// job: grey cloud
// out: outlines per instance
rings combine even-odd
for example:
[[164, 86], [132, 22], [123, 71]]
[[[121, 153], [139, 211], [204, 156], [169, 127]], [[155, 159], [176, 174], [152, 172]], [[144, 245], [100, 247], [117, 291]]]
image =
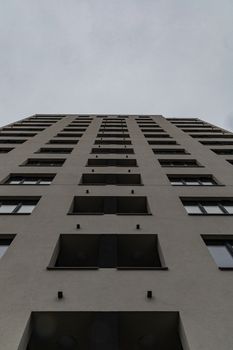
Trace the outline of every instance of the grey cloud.
[[169, 117], [200, 117], [218, 125], [233, 129], [232, 117], [233, 105], [232, 93], [233, 89], [233, 71], [232, 67], [233, 53], [233, 2], [229, 0], [222, 2], [215, 0], [195, 1], [177, 0], [51, 0], [10, 0], [0, 4], [0, 124], [4, 124], [34, 113], [145, 113], [162, 114]]

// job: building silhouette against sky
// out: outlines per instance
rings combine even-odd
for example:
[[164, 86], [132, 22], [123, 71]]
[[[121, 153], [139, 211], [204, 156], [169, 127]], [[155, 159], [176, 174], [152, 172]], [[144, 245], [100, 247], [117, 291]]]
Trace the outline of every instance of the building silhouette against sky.
[[233, 134], [225, 130], [196, 118], [170, 118], [154, 115], [36, 115], [3, 127], [0, 133], [0, 350], [183, 350], [232, 350], [233, 318], [232, 305], [233, 291]]

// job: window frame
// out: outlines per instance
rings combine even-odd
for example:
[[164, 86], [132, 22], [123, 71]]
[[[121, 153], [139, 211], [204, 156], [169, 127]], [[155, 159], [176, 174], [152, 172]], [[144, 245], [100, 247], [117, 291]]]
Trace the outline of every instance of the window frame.
[[[229, 254], [231, 255], [233, 262], [233, 236], [231, 235], [203, 235], [201, 236], [208, 250], [208, 246], [224, 246]], [[216, 266], [217, 266], [219, 270], [226, 271], [231, 271], [233, 270], [233, 266], [231, 267], [230, 265], [229, 267], [225, 266], [219, 266], [217, 262], [209, 250], [209, 253]]]
[[[200, 175], [187, 176], [189, 175], [172, 175], [168, 174], [167, 177], [171, 184], [171, 186], [192, 186], [196, 187], [199, 186], [210, 187], [217, 186], [221, 186], [217, 180], [211, 175], [205, 175], [205, 174], [198, 176]], [[187, 179], [189, 181], [196, 180], [198, 184], [196, 185], [191, 185], [186, 183]], [[210, 185], [206, 185], [202, 183], [203, 179], [207, 181], [209, 181], [207, 180], [214, 182]], [[176, 181], [176, 180], [182, 183], [183, 184], [172, 184], [172, 181]], [[222, 186], [224, 186], [223, 184]]]
[[[11, 210], [13, 211], [9, 213], [3, 213], [5, 212], [0, 213], [0, 215], [31, 215], [35, 209], [41, 197], [36, 197], [28, 199], [16, 198], [11, 198], [5, 199], [1, 198], [0, 201], [0, 209], [2, 205], [15, 205], [15, 209]], [[20, 213], [18, 212], [23, 205], [34, 205], [32, 212], [28, 213]]]
[[[229, 203], [233, 206], [233, 199], [225, 200], [218, 199], [214, 200], [202, 199], [193, 200], [183, 199], [181, 198], [182, 203], [186, 211], [187, 215], [196, 216], [201, 216], [199, 215], [206, 216], [232, 216], [233, 214], [233, 213], [229, 213], [225, 207]], [[221, 209], [221, 213], [208, 213], [206, 209], [205, 208], [205, 204], [207, 207], [207, 205], [211, 206], [211, 204]], [[186, 206], [190, 206], [195, 206], [200, 209], [201, 213], [188, 213]]]

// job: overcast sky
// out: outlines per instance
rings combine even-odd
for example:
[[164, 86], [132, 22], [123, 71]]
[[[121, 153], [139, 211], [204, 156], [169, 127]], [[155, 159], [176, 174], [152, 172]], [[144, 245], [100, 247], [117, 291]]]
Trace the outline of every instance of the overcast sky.
[[222, 126], [233, 128], [233, 0], [82, 0], [0, 0], [0, 125], [37, 113], [106, 113], [161, 114], [168, 117], [199, 117]]

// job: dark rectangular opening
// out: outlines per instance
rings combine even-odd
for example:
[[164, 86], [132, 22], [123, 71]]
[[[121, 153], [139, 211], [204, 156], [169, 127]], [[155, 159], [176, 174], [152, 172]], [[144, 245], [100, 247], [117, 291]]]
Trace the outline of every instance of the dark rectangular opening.
[[231, 149], [226, 149], [222, 148], [224, 149], [212, 149], [213, 152], [220, 155], [233, 155], [233, 148]]
[[79, 196], [74, 198], [72, 205], [70, 209], [69, 214], [81, 214], [81, 215], [85, 214], [89, 215], [96, 214], [117, 214], [140, 215], [144, 215], [149, 214], [147, 199], [146, 197], [132, 196], [133, 197], [121, 196], [116, 197], [110, 196]]
[[[141, 131], [144, 132], [151, 132], [155, 131], [153, 127], [149, 127], [151, 128], [141, 128]], [[162, 130], [164, 129], [158, 127], [157, 129], [156, 127], [156, 132], [165, 132], [165, 130]]]
[[78, 137], [80, 137], [84, 134], [80, 133], [59, 133], [54, 137], [75, 137], [73, 138]]
[[132, 144], [131, 141], [127, 140], [97, 140], [96, 139], [95, 144], [102, 145], [107, 145], [111, 144], [116, 145], [130, 145]]
[[8, 131], [39, 131], [37, 132], [45, 130], [45, 128], [27, 127], [18, 127], [12, 126], [10, 127], [5, 127], [1, 130]]
[[[25, 350], [59, 350], [66, 349], [74, 350], [78, 349], [87, 350], [127, 350], [131, 349], [140, 350], [150, 350], [154, 349], [167, 350], [183, 350], [182, 346], [179, 327], [180, 321], [178, 312], [168, 311], [108, 311], [102, 312], [90, 311], [86, 312], [64, 311], [37, 312], [32, 313], [29, 326], [31, 330]], [[48, 326], [54, 331], [48, 332]]]
[[166, 149], [159, 148], [161, 149], [157, 148], [159, 149], [153, 149], [153, 152], [156, 154], [190, 154], [184, 149], [172, 149], [164, 148]]
[[31, 158], [26, 161], [26, 162], [21, 165], [24, 166], [39, 166], [46, 167], [51, 166], [53, 167], [62, 166], [65, 161], [65, 159], [44, 159], [34, 158], [36, 159]]
[[3, 184], [8, 185], [50, 185], [53, 180], [55, 176], [55, 174], [11, 174], [6, 178], [8, 179], [4, 180]]
[[8, 153], [14, 149], [15, 148], [2, 148], [4, 147], [0, 148], [0, 153]]
[[83, 132], [87, 129], [85, 128], [71, 128], [67, 127], [65, 128], [61, 131], [68, 132]]
[[10, 234], [11, 235], [7, 234], [0, 234], [0, 259], [1, 259], [8, 249], [9, 247], [16, 235]]
[[91, 153], [98, 154], [134, 154], [134, 150], [131, 148], [92, 148], [92, 149]]
[[221, 138], [219, 139], [233, 138], [233, 135], [231, 134], [227, 134], [221, 133], [223, 134], [199, 134], [201, 135], [195, 134], [190, 134], [191, 137], [196, 138], [210, 138], [214, 139]]
[[36, 152], [34, 153], [38, 153], [53, 154], [70, 154], [72, 152], [73, 148], [50, 148], [46, 147], [48, 148], [41, 148]]
[[26, 139], [0, 139], [0, 144], [21, 144], [27, 141]]
[[119, 128], [103, 127], [102, 126], [99, 130], [99, 132], [106, 132], [104, 131], [111, 132], [128, 132], [128, 129], [126, 128], [119, 127]]
[[129, 134], [123, 133], [100, 133], [96, 135], [98, 136], [96, 137], [101, 138], [129, 138]]
[[107, 166], [126, 167], [137, 167], [137, 163], [136, 159], [105, 159], [101, 158], [103, 159], [88, 159], [87, 166], [91, 166], [93, 167], [97, 166], [99, 167], [103, 166]]
[[71, 234], [61, 234], [58, 243], [55, 249], [53, 256], [47, 269], [93, 269], [106, 268], [129, 269], [160, 269], [167, 269], [161, 262], [157, 235], [145, 234], [87, 234], [83, 235]]
[[57, 140], [55, 139], [53, 139], [48, 142], [46, 143], [49, 144], [76, 144], [80, 141], [78, 140], [61, 140], [57, 139]]
[[74, 129], [78, 127], [82, 128], [86, 128], [91, 124], [87, 123], [83, 123], [79, 122], [79, 123], [77, 122], [73, 124], [72, 123], [66, 126], [68, 127], [65, 128], [72, 128], [70, 129], [74, 128]]
[[200, 175], [194, 174], [196, 175], [168, 175], [168, 178], [173, 186], [214, 186], [218, 185], [217, 181], [214, 179], [212, 175]]
[[148, 142], [147, 140], [148, 144], [153, 145], [178, 145], [178, 143], [174, 140], [148, 140]]
[[172, 160], [168, 159], [159, 159], [159, 163], [160, 163], [162, 167], [201, 167], [201, 166], [196, 160], [190, 159], [176, 159]]
[[142, 183], [140, 174], [95, 174], [91, 173], [89, 174], [83, 174], [81, 178], [81, 184], [86, 185], [141, 185]]
[[147, 138], [171, 138], [171, 136], [167, 134], [164, 134], [160, 133], [162, 134], [157, 133], [159, 134], [154, 133], [152, 134], [145, 134], [143, 135]]
[[8, 133], [0, 132], [0, 137], [10, 137], [8, 136], [13, 137], [11, 136], [16, 137], [32, 137], [38, 134], [36, 133], [14, 133], [10, 132]]

